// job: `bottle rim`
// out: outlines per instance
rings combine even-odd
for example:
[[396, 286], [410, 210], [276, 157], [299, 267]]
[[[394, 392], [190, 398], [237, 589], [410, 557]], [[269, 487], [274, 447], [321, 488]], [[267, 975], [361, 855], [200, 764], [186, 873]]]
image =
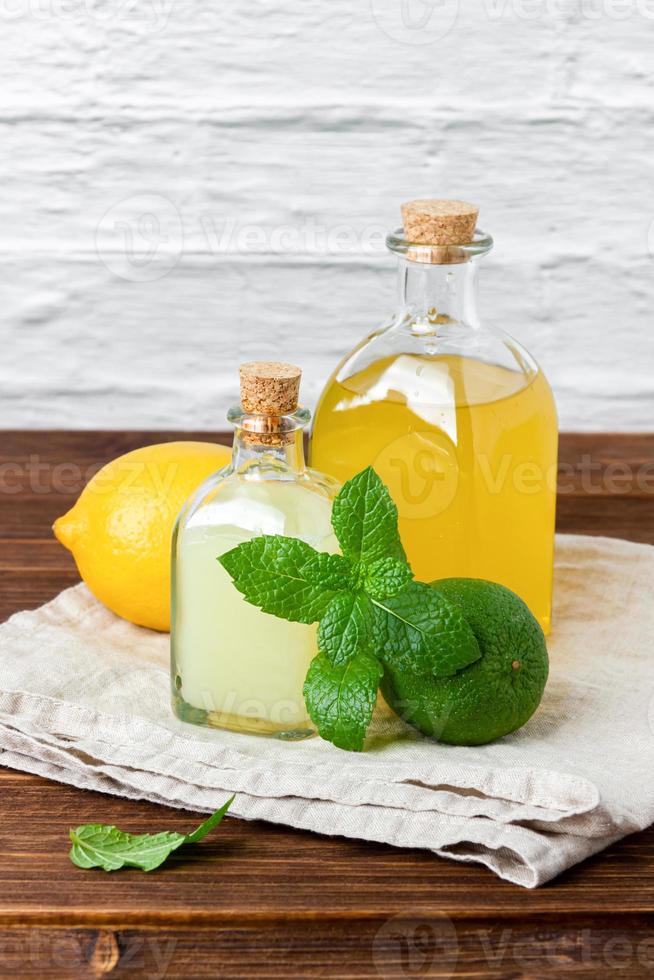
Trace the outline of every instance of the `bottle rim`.
[[311, 422], [311, 413], [308, 408], [298, 407], [294, 413], [276, 416], [252, 413], [246, 411], [238, 404], [233, 406], [228, 410], [227, 421], [237, 429], [243, 429], [249, 432], [260, 433], [289, 433], [305, 427]]
[[388, 234], [386, 238], [386, 246], [393, 252], [411, 261], [433, 264], [455, 264], [465, 262], [473, 258], [487, 254], [493, 248], [493, 237], [479, 228], [475, 230], [473, 239], [470, 243], [453, 245], [436, 245], [412, 242], [406, 238], [403, 228], [398, 228]]

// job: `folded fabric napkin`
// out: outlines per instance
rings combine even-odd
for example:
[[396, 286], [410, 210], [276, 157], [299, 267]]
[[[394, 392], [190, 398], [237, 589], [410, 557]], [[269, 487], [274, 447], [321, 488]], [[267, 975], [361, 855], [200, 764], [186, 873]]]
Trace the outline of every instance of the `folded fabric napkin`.
[[231, 814], [247, 819], [262, 819], [322, 833], [428, 849], [443, 857], [482, 863], [505, 879], [532, 888], [626, 835], [654, 822], [654, 547], [605, 538], [562, 536], [557, 539], [554, 630], [549, 641], [551, 675], [540, 710], [522, 730], [486, 747], [441, 746], [411, 730], [382, 706], [376, 714], [364, 754], [346, 753], [317, 738], [296, 744], [194, 727], [176, 720], [169, 706], [168, 637], [133, 626], [111, 614], [80, 584], [38, 610], [16, 614], [0, 628], [0, 763], [81, 787], [198, 811], [210, 811], [236, 792]]

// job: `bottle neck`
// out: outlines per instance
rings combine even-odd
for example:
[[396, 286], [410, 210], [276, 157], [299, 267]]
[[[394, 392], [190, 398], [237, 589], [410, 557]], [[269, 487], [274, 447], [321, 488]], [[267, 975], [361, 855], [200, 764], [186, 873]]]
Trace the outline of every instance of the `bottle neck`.
[[417, 334], [437, 332], [438, 325], [455, 323], [475, 329], [480, 326], [477, 309], [477, 261], [472, 258], [460, 263], [442, 264], [415, 261], [400, 256], [399, 263], [399, 294], [401, 317], [404, 323], [408, 323], [412, 332]]
[[[270, 471], [268, 475], [300, 474], [306, 470], [303, 435], [303, 426], [297, 426], [289, 431], [266, 432], [256, 431], [262, 418], [243, 416], [242, 422], [235, 427], [232, 458], [232, 469], [244, 467], [260, 466]], [[281, 422], [285, 420], [275, 420]]]

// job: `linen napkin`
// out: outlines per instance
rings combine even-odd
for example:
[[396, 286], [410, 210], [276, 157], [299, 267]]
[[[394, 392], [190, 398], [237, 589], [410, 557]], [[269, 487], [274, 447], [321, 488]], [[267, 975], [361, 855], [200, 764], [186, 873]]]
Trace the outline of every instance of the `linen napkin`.
[[210, 811], [236, 792], [231, 814], [246, 819], [262, 819], [322, 833], [428, 849], [443, 857], [481, 863], [506, 880], [528, 887], [535, 887], [617, 840], [654, 822], [654, 547], [605, 538], [561, 536], [557, 539], [554, 627], [549, 643], [551, 675], [541, 707], [523, 730], [483, 747], [450, 747], [422, 737], [380, 705], [363, 754], [346, 753], [317, 738], [295, 743], [198, 728], [176, 720], [169, 706], [168, 637], [133, 626], [111, 614], [80, 584], [38, 610], [16, 614], [0, 628], [0, 763], [81, 787], [198, 811]]

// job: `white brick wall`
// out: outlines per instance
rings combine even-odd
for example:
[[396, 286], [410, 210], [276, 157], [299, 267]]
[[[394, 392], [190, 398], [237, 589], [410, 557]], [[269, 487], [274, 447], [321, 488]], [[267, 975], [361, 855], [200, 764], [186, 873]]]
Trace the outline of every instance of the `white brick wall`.
[[402, 27], [402, 0], [303, 0], [251, 0], [249, 4], [180, 0], [0, 0], [0, 286], [3, 356], [0, 360], [0, 426], [154, 427], [219, 427], [235, 394], [236, 365], [243, 358], [274, 355], [297, 359], [305, 366], [305, 398], [312, 403], [338, 357], [389, 313], [395, 298], [394, 260], [375, 245], [378, 230], [397, 225], [400, 201], [417, 196], [463, 196], [481, 204], [480, 225], [494, 234], [497, 249], [485, 263], [481, 294], [485, 317], [513, 333], [536, 355], [554, 384], [564, 429], [654, 429], [654, 262], [647, 243], [654, 212], [652, 189], [654, 0], [428, 0], [405, 0], [407, 27]]

